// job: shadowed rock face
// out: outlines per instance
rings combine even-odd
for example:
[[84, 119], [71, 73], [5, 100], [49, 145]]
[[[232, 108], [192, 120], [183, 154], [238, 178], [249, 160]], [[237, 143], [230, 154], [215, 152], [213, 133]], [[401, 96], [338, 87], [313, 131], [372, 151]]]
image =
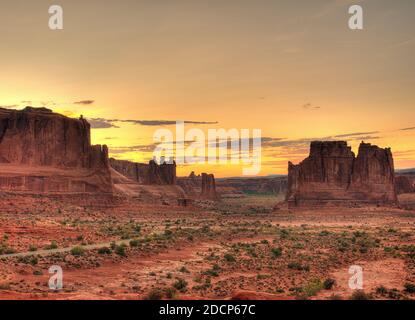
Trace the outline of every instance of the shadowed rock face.
[[345, 141], [331, 141], [325, 142], [317, 141], [311, 143], [310, 155], [298, 165], [289, 164], [288, 171], [288, 189], [286, 198], [290, 206], [315, 206], [338, 203], [343, 204], [347, 203], [351, 204], [360, 202], [382, 204], [393, 204], [397, 202], [397, 197], [394, 184], [395, 184], [394, 167], [392, 154], [389, 148], [384, 149], [361, 142], [357, 158]]
[[27, 107], [23, 110], [12, 110], [0, 108], [0, 189], [5, 190], [49, 192], [111, 192], [112, 188], [109, 170], [108, 151], [106, 146], [91, 146], [90, 139], [90, 125], [86, 120], [69, 118], [55, 113], [48, 109]]
[[395, 182], [397, 194], [400, 194], [411, 193], [415, 192], [415, 179], [413, 175], [400, 175], [395, 177]]
[[148, 164], [137, 163], [129, 161], [122, 160], [118, 160], [111, 158], [110, 163], [111, 167], [126, 177], [140, 184], [149, 185], [176, 185], [176, 164], [173, 162], [172, 164], [166, 163], [159, 165], [155, 161], [151, 160]]

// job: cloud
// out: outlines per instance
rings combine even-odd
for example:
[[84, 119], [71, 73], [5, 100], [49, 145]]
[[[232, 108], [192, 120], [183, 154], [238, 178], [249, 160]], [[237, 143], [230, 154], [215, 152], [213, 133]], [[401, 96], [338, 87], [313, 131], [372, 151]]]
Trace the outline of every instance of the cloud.
[[321, 108], [320, 106], [316, 106], [310, 103], [307, 103], [303, 105], [302, 108], [308, 110], [316, 110]]
[[80, 100], [82, 101], [78, 101], [74, 102], [74, 104], [83, 105], [90, 105], [94, 103], [96, 101], [94, 100]]
[[[113, 119], [95, 118], [91, 118], [87, 120], [89, 121], [93, 121], [104, 122], [109, 124], [113, 124], [114, 122], [125, 123], [129, 123], [137, 125], [148, 126], [155, 126], [172, 125], [176, 125], [177, 121], [178, 120], [140, 120], [132, 119], [134, 120], [129, 119], [125, 120], [126, 119]], [[183, 122], [186, 124], [204, 125], [211, 124], [218, 124], [218, 122], [217, 121], [213, 122], [205, 121], [189, 121], [187, 120]]]
[[93, 129], [100, 129], [115, 128], [119, 128], [119, 127], [115, 125], [110, 122], [105, 121], [102, 121], [98, 119], [94, 120], [90, 119], [88, 121]]
[[373, 131], [369, 132], [360, 132], [344, 134], [337, 135], [333, 136], [336, 138], [342, 138], [358, 136], [366, 135], [370, 135], [379, 133], [379, 131]]
[[398, 129], [401, 131], [406, 131], [415, 130], [415, 127], [410, 127], [406, 128]]

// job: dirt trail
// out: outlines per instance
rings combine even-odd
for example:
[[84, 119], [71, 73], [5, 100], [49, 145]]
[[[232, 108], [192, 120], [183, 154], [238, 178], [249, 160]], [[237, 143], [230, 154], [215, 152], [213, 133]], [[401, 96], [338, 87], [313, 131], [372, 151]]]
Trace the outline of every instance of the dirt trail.
[[[69, 252], [76, 246], [72, 246], [72, 247], [53, 249], [47, 250], [49, 249], [45, 249], [34, 251], [30, 251], [11, 254], [8, 254], [0, 255], [0, 259], [4, 258], [23, 257], [36, 255], [45, 256], [51, 255], [57, 253], [62, 253]], [[96, 244], [86, 245], [80, 246], [86, 250], [90, 250], [97, 249], [103, 247], [109, 247], [113, 241], [109, 242], [105, 242]], [[114, 241], [117, 245], [124, 243], [128, 244], [132, 239], [124, 239], [126, 240], [122, 240]]]

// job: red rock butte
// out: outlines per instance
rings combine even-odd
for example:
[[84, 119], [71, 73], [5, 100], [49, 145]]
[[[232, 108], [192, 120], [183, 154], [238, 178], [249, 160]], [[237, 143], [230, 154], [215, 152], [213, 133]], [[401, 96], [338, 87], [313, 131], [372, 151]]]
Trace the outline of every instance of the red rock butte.
[[112, 187], [107, 146], [91, 145], [90, 138], [90, 125], [86, 120], [69, 118], [45, 108], [37, 108], [27, 107], [22, 110], [12, 110], [0, 108], [0, 190], [11, 191], [28, 191], [37, 193], [70, 192], [97, 192], [112, 193]]
[[288, 187], [286, 199], [290, 207], [310, 207], [326, 205], [357, 205], [361, 203], [389, 205], [397, 203], [397, 194], [395, 188], [395, 178], [393, 157], [390, 148], [381, 149], [377, 146], [361, 142], [357, 158], [345, 141], [316, 141], [311, 143], [310, 155], [296, 166], [289, 162], [288, 169]]

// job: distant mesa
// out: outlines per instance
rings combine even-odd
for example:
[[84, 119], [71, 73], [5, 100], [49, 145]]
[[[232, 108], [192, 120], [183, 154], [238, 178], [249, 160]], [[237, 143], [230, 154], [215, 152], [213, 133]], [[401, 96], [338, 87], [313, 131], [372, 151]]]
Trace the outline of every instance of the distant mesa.
[[288, 166], [288, 188], [286, 197], [289, 207], [310, 207], [326, 205], [356, 205], [363, 204], [392, 205], [397, 204], [397, 193], [395, 189], [395, 178], [393, 157], [390, 148], [383, 149], [371, 144], [361, 142], [357, 158], [345, 141], [316, 141], [311, 143], [310, 155], [299, 164], [295, 165], [290, 162]]

